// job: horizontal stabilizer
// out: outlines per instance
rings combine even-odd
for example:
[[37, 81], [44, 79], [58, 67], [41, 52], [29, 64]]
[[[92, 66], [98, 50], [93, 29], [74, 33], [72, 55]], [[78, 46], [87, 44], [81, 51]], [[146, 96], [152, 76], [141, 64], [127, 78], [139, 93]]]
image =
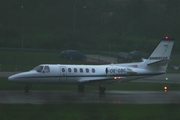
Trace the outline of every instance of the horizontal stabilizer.
[[167, 65], [170, 61], [170, 59], [165, 59], [157, 61], [147, 64], [148, 66], [152, 65], [157, 66], [163, 66]]

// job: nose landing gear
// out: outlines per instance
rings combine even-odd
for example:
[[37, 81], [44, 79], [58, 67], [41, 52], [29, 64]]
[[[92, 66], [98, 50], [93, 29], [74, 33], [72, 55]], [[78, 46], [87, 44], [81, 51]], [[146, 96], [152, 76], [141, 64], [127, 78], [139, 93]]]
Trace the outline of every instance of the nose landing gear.
[[31, 86], [32, 88], [31, 84], [28, 84], [24, 87], [25, 93], [29, 93], [29, 90]]

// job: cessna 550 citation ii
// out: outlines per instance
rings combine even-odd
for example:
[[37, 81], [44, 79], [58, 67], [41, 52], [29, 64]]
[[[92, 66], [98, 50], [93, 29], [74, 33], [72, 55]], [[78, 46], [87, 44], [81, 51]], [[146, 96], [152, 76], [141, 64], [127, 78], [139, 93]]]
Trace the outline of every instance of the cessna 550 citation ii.
[[163, 39], [162, 39], [149, 57], [141, 62], [131, 63], [116, 64], [98, 65], [78, 65], [56, 64], [42, 64], [27, 72], [24, 72], [13, 75], [8, 78], [9, 81], [13, 82], [22, 83], [26, 84], [25, 88], [25, 92], [28, 92], [31, 84], [36, 84], [34, 83], [41, 84], [45, 83], [48, 84], [77, 84], [79, 92], [83, 92], [84, 90], [84, 85], [88, 83], [97, 83], [98, 86], [99, 84], [99, 89], [100, 93], [104, 93], [105, 91], [105, 87], [101, 85], [108, 84], [120, 82], [124, 82], [134, 80], [140, 78], [148, 77], [156, 75], [158, 75], [166, 73], [167, 66], [169, 61], [170, 61], [170, 57], [174, 42], [174, 39], [170, 39], [167, 37]]

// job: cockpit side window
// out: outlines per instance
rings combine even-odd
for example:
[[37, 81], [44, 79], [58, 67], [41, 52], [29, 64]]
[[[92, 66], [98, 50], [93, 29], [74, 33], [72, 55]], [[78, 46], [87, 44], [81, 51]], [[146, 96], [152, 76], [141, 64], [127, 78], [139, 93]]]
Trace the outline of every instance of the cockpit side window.
[[50, 71], [50, 70], [49, 66], [45, 66], [44, 69], [45, 73], [51, 72]]
[[35, 70], [40, 73], [46, 73], [50, 72], [50, 70], [49, 66], [38, 66], [33, 69], [34, 70]]
[[42, 72], [43, 68], [43, 66], [38, 66], [36, 67], [32, 70], [36, 70], [38, 72]]

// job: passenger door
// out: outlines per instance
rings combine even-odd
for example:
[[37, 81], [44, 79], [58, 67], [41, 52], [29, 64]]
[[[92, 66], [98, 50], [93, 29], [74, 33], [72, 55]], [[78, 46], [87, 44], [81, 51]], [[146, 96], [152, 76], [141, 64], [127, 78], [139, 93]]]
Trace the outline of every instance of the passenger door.
[[65, 66], [61, 66], [60, 69], [60, 78], [59, 82], [64, 82], [62, 83], [66, 82], [67, 78], [67, 70]]

